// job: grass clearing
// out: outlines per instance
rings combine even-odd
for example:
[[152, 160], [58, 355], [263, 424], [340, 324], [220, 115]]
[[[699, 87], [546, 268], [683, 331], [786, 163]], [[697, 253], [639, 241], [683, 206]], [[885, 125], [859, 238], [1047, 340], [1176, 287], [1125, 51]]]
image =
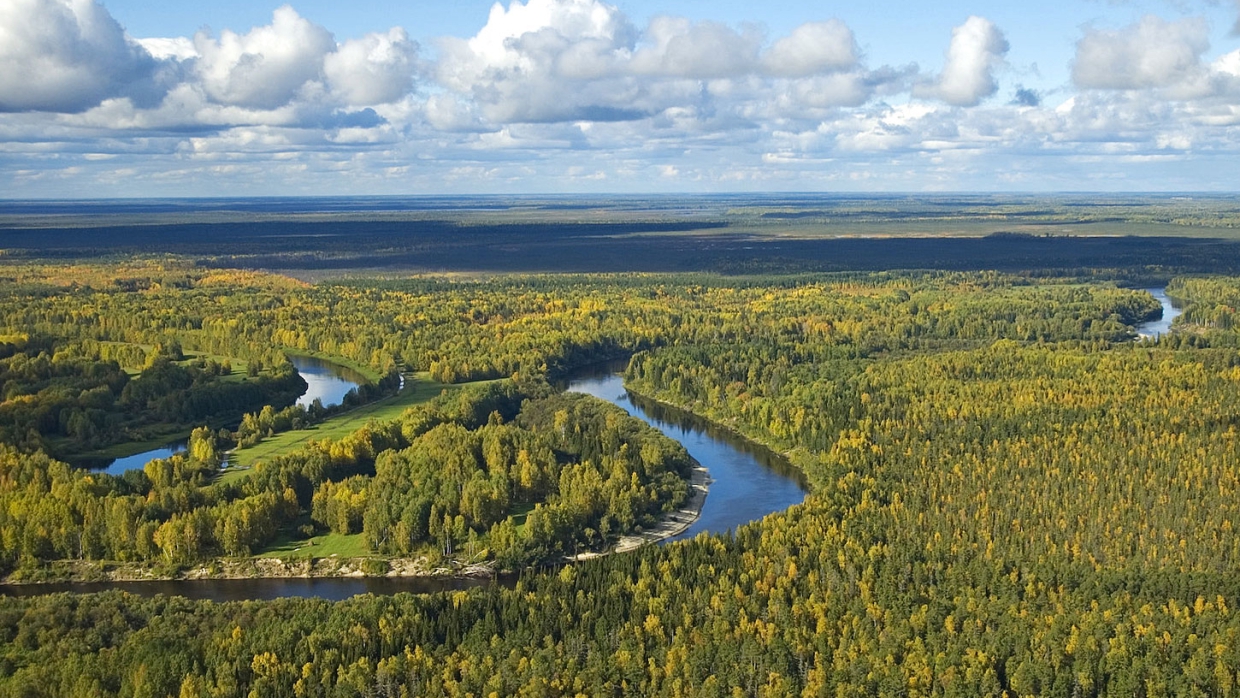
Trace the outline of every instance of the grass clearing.
[[536, 505], [533, 503], [520, 503], [512, 506], [510, 512], [510, 516], [518, 533], [523, 532], [529, 513], [534, 510]]
[[239, 481], [250, 475], [251, 467], [241, 467], [230, 464], [215, 478], [215, 484], [231, 484]]
[[366, 557], [374, 554], [368, 548], [362, 533], [345, 535], [334, 533], [313, 536], [309, 539], [289, 537], [283, 534], [265, 549], [254, 556], [260, 558], [324, 558], [334, 556], [345, 558]]

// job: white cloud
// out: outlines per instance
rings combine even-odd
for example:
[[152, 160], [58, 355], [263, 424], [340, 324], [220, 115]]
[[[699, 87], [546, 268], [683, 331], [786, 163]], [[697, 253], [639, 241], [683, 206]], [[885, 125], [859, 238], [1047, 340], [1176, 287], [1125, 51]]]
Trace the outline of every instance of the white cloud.
[[1188, 19], [1172, 23], [1150, 14], [1135, 24], [1117, 31], [1097, 30], [1088, 32], [1078, 43], [1072, 70], [1073, 80], [1077, 86], [1089, 89], [1129, 90], [1166, 87], [1200, 78], [1203, 70], [1200, 57], [1209, 48], [1208, 27], [1202, 19]]
[[215, 192], [275, 192], [269, 182], [284, 178], [284, 191], [311, 192], [372, 186], [425, 190], [586, 188], [648, 190], [666, 173], [677, 188], [952, 187], [988, 189], [1014, 182], [1057, 188], [1077, 186], [1063, 168], [1121, 177], [1138, 168], [1171, 167], [1207, 152], [1215, 156], [1210, 182], [1223, 182], [1224, 159], [1240, 155], [1240, 51], [1208, 55], [1203, 22], [1147, 18], [1123, 30], [1086, 32], [1079, 42], [1072, 86], [1003, 84], [1007, 41], [991, 21], [973, 16], [954, 29], [942, 71], [928, 76], [915, 66], [867, 66], [859, 46], [885, 37], [857, 37], [841, 20], [813, 21], [769, 40], [757, 28], [661, 16], [639, 29], [615, 6], [601, 0], [522, 0], [496, 5], [473, 36], [443, 39], [433, 62], [419, 57], [418, 47], [401, 28], [340, 41], [287, 6], [277, 10], [268, 26], [194, 37], [130, 38], [100, 6], [84, 0], [0, 0], [0, 111], [43, 109], [61, 113], [0, 113], [0, 182], [39, 196], [40, 181], [81, 187], [92, 176], [101, 187], [169, 193], [205, 180], [218, 182]]
[[762, 56], [762, 67], [771, 75], [790, 77], [805, 77], [827, 72], [846, 70], [856, 66], [859, 52], [854, 35], [850, 28], [841, 21], [833, 19], [825, 22], [810, 22], [797, 27], [791, 34], [776, 41]]
[[953, 29], [952, 39], [947, 52], [947, 58], [943, 71], [932, 84], [921, 86], [916, 93], [920, 96], [936, 98], [955, 106], [974, 106], [997, 91], [998, 87], [993, 72], [1003, 61], [1009, 46], [1002, 32], [988, 19], [972, 15], [961, 25]]
[[1213, 71], [1217, 73], [1236, 77], [1240, 77], [1240, 50], [1236, 50], [1224, 55], [1215, 61], [1211, 66]]
[[186, 37], [170, 37], [168, 38], [143, 38], [135, 40], [154, 57], [161, 60], [170, 60], [185, 61], [196, 58], [198, 54], [191, 39]]
[[588, 63], [595, 63], [609, 53], [631, 44], [632, 28], [617, 8], [595, 0], [530, 0], [525, 4], [514, 0], [507, 10], [498, 2], [492, 7], [487, 22], [474, 37], [467, 40], [448, 38], [441, 45], [442, 57], [438, 67], [438, 78], [443, 85], [459, 91], [470, 91], [479, 80], [509, 72], [529, 72], [548, 69], [547, 60], [556, 58], [551, 52], [570, 52], [578, 59], [593, 57]]
[[373, 33], [358, 39], [345, 42], [324, 57], [324, 72], [329, 88], [348, 105], [367, 105], [394, 102], [410, 91], [413, 86], [415, 64], [418, 47], [402, 28], [394, 28], [385, 34]]
[[661, 16], [652, 19], [643, 37], [648, 44], [639, 49], [633, 57], [632, 68], [638, 73], [700, 79], [741, 76], [752, 71], [756, 64], [762, 37], [753, 31], [739, 33], [720, 23], [708, 21], [694, 23], [684, 18]]
[[285, 5], [274, 11], [272, 25], [252, 28], [246, 35], [224, 30], [218, 39], [200, 31], [194, 38], [195, 47], [200, 57], [196, 64], [196, 71], [206, 94], [217, 103], [251, 108], [272, 109], [291, 102], [309, 81], [322, 79], [324, 57], [335, 48], [335, 42], [327, 30], [304, 19], [290, 6]]
[[[483, 117], [495, 123], [556, 121], [588, 119], [636, 118], [648, 93], [637, 83], [625, 80], [622, 68], [631, 55], [634, 30], [617, 8], [595, 0], [530, 0], [524, 4], [516, 0], [506, 9], [498, 3], [492, 8], [487, 23], [470, 39], [447, 38], [441, 42], [435, 73], [439, 85], [474, 103]], [[453, 104], [445, 98], [438, 98], [428, 114], [434, 123], [442, 123], [446, 113], [443, 109]]]
[[142, 47], [127, 36], [122, 28], [104, 8], [92, 0], [4, 0], [0, 5], [0, 111], [25, 111], [29, 110], [75, 112], [89, 108], [110, 97], [129, 96], [146, 103], [158, 99], [160, 94], [161, 65]]

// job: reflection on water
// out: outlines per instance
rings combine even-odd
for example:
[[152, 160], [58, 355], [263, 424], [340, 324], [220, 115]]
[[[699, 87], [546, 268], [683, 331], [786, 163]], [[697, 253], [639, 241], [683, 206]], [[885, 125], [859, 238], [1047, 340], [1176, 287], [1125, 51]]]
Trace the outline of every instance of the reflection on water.
[[1162, 306], [1162, 315], [1160, 319], [1136, 325], [1137, 336], [1144, 338], [1153, 338], [1169, 332], [1174, 319], [1182, 314], [1182, 310], [1176, 306], [1175, 301], [1166, 295], [1165, 288], [1146, 289]]
[[307, 408], [317, 399], [321, 401], [322, 406], [327, 407], [341, 404], [346, 394], [366, 381], [365, 377], [353, 370], [321, 359], [305, 356], [293, 356], [289, 359], [308, 385], [306, 392], [297, 400], [297, 404]]
[[118, 476], [129, 470], [142, 470], [147, 463], [156, 459], [164, 459], [186, 450], [188, 443], [188, 439], [179, 439], [160, 447], [132, 455], [113, 459], [101, 458], [89, 458], [85, 457], [74, 460], [74, 465], [96, 471]]
[[802, 502], [808, 489], [804, 475], [779, 454], [685, 411], [656, 402], [626, 391], [617, 370], [622, 370], [626, 362], [613, 362], [579, 372], [567, 382], [567, 390], [591, 395], [612, 403], [650, 424], [669, 437], [680, 442], [694, 458], [708, 470], [712, 481], [700, 518], [685, 532], [671, 540], [690, 538], [702, 532], [724, 532]]

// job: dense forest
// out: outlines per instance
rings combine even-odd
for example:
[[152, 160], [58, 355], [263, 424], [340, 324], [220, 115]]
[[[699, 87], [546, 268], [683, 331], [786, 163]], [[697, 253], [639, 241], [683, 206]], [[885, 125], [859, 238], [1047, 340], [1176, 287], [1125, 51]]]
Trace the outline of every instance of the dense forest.
[[[90, 341], [61, 343], [49, 338], [22, 337], [6, 346], [7, 357], [0, 359], [0, 442], [31, 451], [40, 449], [59, 455], [74, 455], [123, 441], [140, 441], [207, 422], [221, 423], [270, 405], [287, 406], [305, 389], [306, 383], [286, 360], [259, 374], [236, 376], [230, 362], [202, 358], [187, 361], [175, 341], [146, 350], [135, 344], [108, 344]], [[121, 364], [141, 367], [132, 378]]]
[[[631, 354], [625, 384], [637, 393], [685, 408], [785, 452], [813, 485], [806, 502], [738, 530], [552, 568], [525, 570], [513, 590], [498, 586], [448, 594], [218, 604], [110, 593], [0, 599], [0, 695], [346, 696], [350, 695], [653, 695], [686, 696], [893, 695], [1228, 696], [1240, 678], [1240, 547], [1232, 529], [1240, 523], [1240, 346], [1234, 325], [1240, 278], [1182, 276], [1167, 287], [1185, 310], [1166, 337], [1137, 340], [1133, 325], [1159, 315], [1152, 296], [1100, 278], [952, 272], [862, 273], [768, 277], [692, 275], [525, 276], [462, 280], [435, 278], [302, 284], [272, 275], [214, 271], [163, 261], [70, 268], [13, 266], [2, 290], [7, 356], [28, 353], [19, 332], [69, 345], [170, 345], [275, 366], [279, 347], [326, 352], [382, 370], [425, 370], [446, 382], [503, 377], [448, 393], [399, 417], [259, 463], [245, 478], [219, 479], [220, 434], [197, 430], [188, 454], [117, 479], [73, 470], [29, 443], [11, 443], [0, 455], [0, 538], [6, 566], [29, 572], [54, 559], [128, 559], [169, 566], [253, 553], [283, 527], [305, 525], [361, 536], [376, 556], [492, 557], [503, 567], [555, 560], [644, 525], [685, 499], [688, 456], [681, 447], [597, 400], [556, 392], [547, 381], [591, 360]], [[94, 354], [82, 367], [117, 360]]]
[[[194, 430], [187, 453], [149, 462], [144, 469], [115, 476], [78, 470], [40, 454], [26, 455], [6, 446], [0, 453], [0, 567], [33, 570], [55, 560], [141, 561], [174, 567], [194, 564], [215, 556], [247, 556], [269, 544], [280, 530], [291, 527], [306, 514], [324, 529], [344, 534], [364, 532], [372, 549], [381, 553], [449, 555], [466, 546], [473, 562], [495, 557], [507, 565], [558, 559], [578, 548], [600, 545], [677, 507], [687, 496], [688, 457], [679, 445], [606, 403], [582, 396], [552, 394], [544, 383], [519, 386], [510, 381], [459, 392], [410, 411], [397, 422], [371, 424], [341, 440], [314, 442], [296, 452], [258, 465], [246, 478], [221, 482], [217, 435], [207, 428]], [[512, 519], [519, 506], [528, 505], [519, 529]]]

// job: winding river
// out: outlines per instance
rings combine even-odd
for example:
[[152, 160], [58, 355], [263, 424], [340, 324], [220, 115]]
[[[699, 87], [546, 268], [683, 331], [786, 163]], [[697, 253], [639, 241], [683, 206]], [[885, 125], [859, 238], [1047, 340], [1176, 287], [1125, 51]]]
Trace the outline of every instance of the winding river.
[[567, 383], [567, 391], [588, 394], [619, 406], [683, 445], [694, 458], [708, 469], [711, 480], [707, 497], [698, 520], [685, 531], [669, 540], [689, 538], [703, 532], [724, 532], [800, 503], [809, 489], [803, 474], [780, 455], [715, 424], [679, 409], [656, 402], [626, 391], [620, 373], [628, 362], [620, 361], [580, 370]]
[[[686, 531], [668, 540], [688, 538], [703, 532], [724, 532], [802, 502], [808, 489], [802, 474], [781, 456], [730, 431], [694, 415], [625, 391], [621, 375], [626, 362], [616, 361], [580, 369], [560, 385], [568, 391], [588, 394], [616, 405], [684, 445], [690, 454], [710, 472], [710, 489], [698, 520]], [[65, 591], [85, 593], [119, 589], [146, 596], [162, 594], [220, 601], [271, 599], [285, 597], [317, 597], [335, 601], [361, 594], [425, 593], [465, 589], [495, 583], [488, 580], [445, 578], [296, 578], [130, 582], [64, 583], [28, 586], [0, 586], [0, 594], [35, 595]], [[291, 359], [310, 386], [297, 403], [308, 405], [317, 398], [326, 406], [338, 404], [346, 393], [360, 382], [360, 377], [347, 369], [316, 358], [299, 356]], [[1146, 289], [1163, 305], [1162, 318], [1136, 326], [1139, 337], [1156, 337], [1169, 331], [1172, 321], [1182, 312], [1161, 288]], [[105, 468], [109, 472], [140, 468], [151, 459], [165, 457], [185, 447], [183, 441], [117, 460]]]
[[[619, 406], [685, 446], [689, 453], [710, 472], [711, 484], [699, 518], [691, 527], [669, 541], [693, 536], [703, 532], [724, 532], [802, 502], [808, 489], [802, 474], [781, 456], [730, 431], [688, 413], [626, 392], [620, 374], [625, 361], [596, 365], [576, 372], [560, 386], [568, 391], [589, 394]], [[402, 592], [421, 593], [464, 589], [494, 583], [488, 580], [444, 578], [276, 578], [272, 579], [73, 583], [0, 587], [0, 594], [35, 595], [65, 591], [87, 593], [119, 589], [146, 596], [163, 594], [218, 601], [270, 599], [284, 597], [318, 597], [336, 601], [364, 593], [389, 594]]]

